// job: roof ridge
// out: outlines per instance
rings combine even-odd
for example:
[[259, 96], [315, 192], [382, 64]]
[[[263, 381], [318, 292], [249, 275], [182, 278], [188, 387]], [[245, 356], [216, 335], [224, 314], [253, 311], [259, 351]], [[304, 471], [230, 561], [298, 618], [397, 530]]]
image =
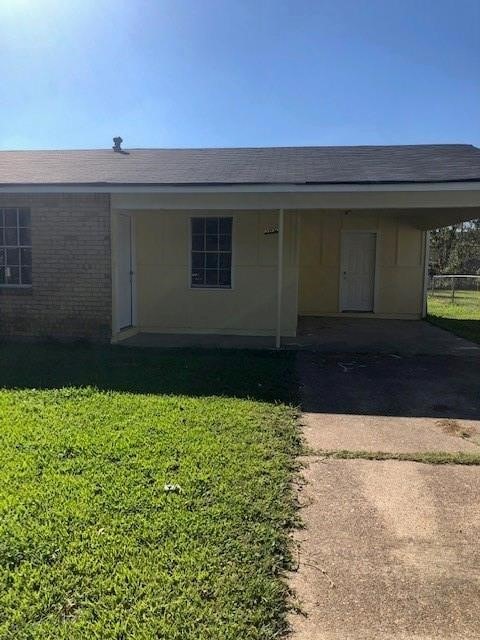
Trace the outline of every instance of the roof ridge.
[[[205, 147], [126, 147], [124, 151], [187, 151], [191, 152], [198, 151], [239, 151], [244, 150], [248, 151], [289, 150], [316, 150], [321, 149], [326, 150], [357, 149], [389, 149], [393, 148], [400, 149], [412, 148], [416, 149], [423, 148], [468, 147], [479, 149], [475, 145], [468, 143], [417, 143], [413, 144], [394, 144], [372, 145], [304, 145], [296, 146], [292, 145], [280, 146], [250, 146], [228, 147], [219, 146]], [[0, 153], [61, 153], [70, 152], [74, 153], [87, 152], [111, 152], [112, 148], [106, 147], [104, 148], [82, 148], [48, 149], [0, 149]]]

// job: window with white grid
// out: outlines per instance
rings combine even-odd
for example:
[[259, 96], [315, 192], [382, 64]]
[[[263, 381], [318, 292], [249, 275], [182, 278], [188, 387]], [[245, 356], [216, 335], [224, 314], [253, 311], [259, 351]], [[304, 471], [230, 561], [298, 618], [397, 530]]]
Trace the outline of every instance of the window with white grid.
[[31, 218], [29, 208], [0, 208], [0, 286], [29, 286], [32, 282], [32, 257], [31, 234]]
[[220, 288], [227, 289], [231, 288], [232, 248], [232, 217], [193, 217], [191, 221], [191, 288]]

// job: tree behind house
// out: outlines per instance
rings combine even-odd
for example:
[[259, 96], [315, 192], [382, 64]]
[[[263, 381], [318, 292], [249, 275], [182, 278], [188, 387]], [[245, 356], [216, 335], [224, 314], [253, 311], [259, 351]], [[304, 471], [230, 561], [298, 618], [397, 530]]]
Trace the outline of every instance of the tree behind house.
[[435, 230], [430, 233], [430, 263], [429, 267], [430, 275], [445, 274], [461, 274], [480, 275], [480, 218]]

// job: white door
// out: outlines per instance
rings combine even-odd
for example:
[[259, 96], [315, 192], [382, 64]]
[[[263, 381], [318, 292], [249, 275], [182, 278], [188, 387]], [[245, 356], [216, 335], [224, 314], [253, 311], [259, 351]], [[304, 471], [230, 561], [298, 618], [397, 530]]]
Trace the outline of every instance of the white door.
[[132, 265], [132, 241], [131, 216], [124, 214], [117, 214], [117, 221], [116, 246], [116, 297], [117, 325], [120, 330], [132, 326], [132, 278], [133, 274]]
[[376, 239], [376, 234], [371, 232], [344, 232], [342, 236], [341, 293], [341, 311], [361, 311], [366, 312], [373, 311], [374, 303]]

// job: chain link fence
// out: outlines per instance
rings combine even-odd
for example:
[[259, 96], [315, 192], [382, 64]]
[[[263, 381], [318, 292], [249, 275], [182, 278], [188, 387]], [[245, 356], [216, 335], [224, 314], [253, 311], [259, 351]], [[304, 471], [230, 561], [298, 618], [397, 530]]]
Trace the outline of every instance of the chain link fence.
[[428, 295], [430, 299], [441, 301], [445, 303], [457, 304], [468, 307], [480, 308], [480, 275], [459, 275], [436, 275], [430, 278]]

